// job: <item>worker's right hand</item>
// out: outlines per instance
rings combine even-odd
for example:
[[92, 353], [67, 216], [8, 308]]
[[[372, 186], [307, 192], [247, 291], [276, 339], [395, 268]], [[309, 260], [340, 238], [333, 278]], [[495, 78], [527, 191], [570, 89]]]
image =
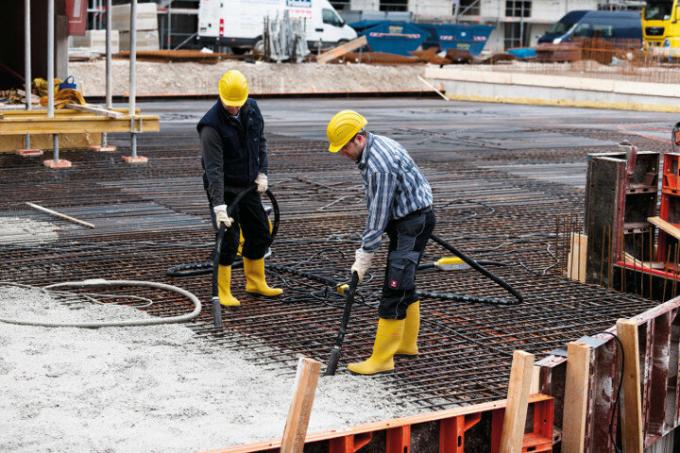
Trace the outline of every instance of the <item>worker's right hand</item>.
[[229, 217], [227, 213], [227, 206], [225, 203], [224, 205], [214, 206], [213, 210], [215, 214], [216, 222], [218, 229], [220, 224], [224, 224], [226, 228], [230, 228], [233, 222], [233, 218]]
[[373, 256], [373, 252], [367, 252], [362, 248], [358, 248], [355, 253], [355, 261], [351, 268], [351, 272], [356, 272], [359, 278], [359, 282], [363, 281], [364, 276], [367, 271], [370, 267]]

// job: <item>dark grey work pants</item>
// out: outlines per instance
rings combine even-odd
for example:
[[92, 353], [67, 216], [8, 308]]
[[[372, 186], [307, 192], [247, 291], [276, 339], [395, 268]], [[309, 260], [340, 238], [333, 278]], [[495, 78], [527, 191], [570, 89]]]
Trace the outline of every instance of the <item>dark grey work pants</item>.
[[386, 229], [389, 239], [389, 251], [382, 293], [382, 297], [379, 307], [379, 317], [387, 319], [405, 319], [408, 305], [416, 301], [415, 290], [415, 281], [416, 269], [422, 257], [425, 248], [436, 223], [435, 215], [430, 207], [410, 214], [402, 218], [390, 221]]

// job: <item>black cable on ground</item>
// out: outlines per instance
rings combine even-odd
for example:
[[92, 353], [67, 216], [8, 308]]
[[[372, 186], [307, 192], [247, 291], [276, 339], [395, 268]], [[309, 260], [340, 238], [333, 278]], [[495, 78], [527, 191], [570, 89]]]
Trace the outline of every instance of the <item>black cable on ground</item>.
[[427, 292], [426, 296], [431, 297], [447, 298], [456, 297], [452, 300], [457, 300], [465, 302], [476, 302], [506, 305], [515, 305], [523, 302], [523, 296], [508, 283], [485, 268], [473, 259], [456, 248], [433, 233], [431, 237], [432, 240], [462, 259], [468, 265], [496, 283], [510, 293], [517, 301], [513, 301], [505, 299], [484, 297], [480, 298], [468, 296], [459, 296], [463, 299], [458, 299], [459, 295], [451, 293], [445, 293]]
[[[203, 275], [211, 273], [213, 269], [213, 261], [186, 263], [170, 267], [165, 274], [172, 277], [185, 277]], [[270, 201], [274, 215], [274, 220], [272, 224], [271, 240], [272, 242], [278, 231], [280, 222], [280, 209], [277, 201], [272, 192], [268, 189], [265, 193]], [[249, 188], [239, 193], [228, 207], [228, 215], [233, 214], [233, 211], [240, 201], [246, 194], [255, 189], [256, 185]], [[243, 264], [241, 260], [237, 260], [232, 264], [232, 268], [241, 268]]]

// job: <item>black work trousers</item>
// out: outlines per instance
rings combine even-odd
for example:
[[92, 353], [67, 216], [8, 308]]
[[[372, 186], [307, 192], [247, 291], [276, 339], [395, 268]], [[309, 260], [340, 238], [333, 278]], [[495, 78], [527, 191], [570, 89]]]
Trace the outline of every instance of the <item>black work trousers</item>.
[[416, 270], [419, 264], [428, 241], [436, 223], [435, 215], [431, 208], [427, 208], [389, 222], [386, 231], [389, 238], [389, 250], [381, 301], [379, 307], [379, 317], [386, 319], [404, 319], [409, 305], [417, 300], [415, 293], [416, 289], [415, 282]]
[[[231, 216], [234, 220], [232, 226], [226, 231], [220, 252], [219, 265], [231, 265], [238, 251], [240, 232], [243, 231], [244, 242], [241, 256], [253, 260], [263, 258], [271, 242], [268, 218], [261, 201], [260, 193], [253, 191], [243, 197], [235, 208]], [[231, 207], [231, 203], [237, 194], [230, 192], [224, 192], [225, 204]], [[213, 226], [218, 230], [212, 204], [209, 200], [211, 217]]]

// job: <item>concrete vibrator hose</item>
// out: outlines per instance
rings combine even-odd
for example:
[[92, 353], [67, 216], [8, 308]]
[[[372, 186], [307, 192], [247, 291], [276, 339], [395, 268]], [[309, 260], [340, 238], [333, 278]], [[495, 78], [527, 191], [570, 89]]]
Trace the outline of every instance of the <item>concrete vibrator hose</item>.
[[182, 315], [171, 317], [135, 320], [71, 323], [59, 323], [32, 321], [17, 319], [10, 319], [0, 318], [0, 322], [19, 325], [45, 327], [99, 328], [106, 327], [115, 327], [146, 326], [185, 322], [194, 319], [200, 314], [202, 307], [200, 300], [192, 293], [176, 286], [155, 282], [145, 281], [123, 280], [88, 279], [89, 280], [57, 283], [43, 287], [44, 290], [69, 287], [131, 286], [137, 286], [146, 287], [171, 291], [186, 297], [192, 302], [194, 307], [192, 312]]

